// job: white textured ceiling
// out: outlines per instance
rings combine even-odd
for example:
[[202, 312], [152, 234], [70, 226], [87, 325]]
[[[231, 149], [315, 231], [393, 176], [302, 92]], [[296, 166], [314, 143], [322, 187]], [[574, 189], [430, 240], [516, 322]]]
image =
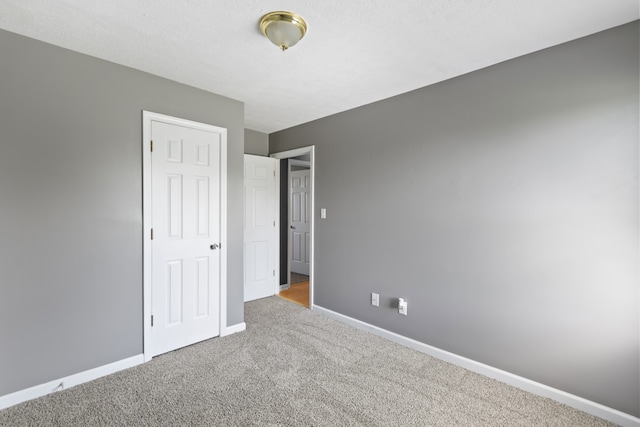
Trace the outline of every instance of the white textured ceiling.
[[[638, 19], [640, 5], [634, 0], [288, 0], [0, 0], [0, 28], [151, 73], [245, 102], [245, 128], [270, 133], [428, 85], [503, 61]], [[302, 15], [309, 27], [307, 34], [299, 44], [283, 53], [263, 37], [258, 28], [258, 20], [263, 14], [276, 10], [289, 10]]]

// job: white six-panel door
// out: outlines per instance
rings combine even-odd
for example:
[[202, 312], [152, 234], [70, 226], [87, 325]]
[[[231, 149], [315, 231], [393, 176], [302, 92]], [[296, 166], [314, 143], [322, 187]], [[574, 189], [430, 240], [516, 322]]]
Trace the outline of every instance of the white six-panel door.
[[221, 133], [156, 121], [151, 121], [151, 138], [153, 142], [152, 163], [152, 217], [153, 237], [151, 245], [152, 259], [151, 311], [153, 322], [151, 329], [151, 355], [156, 355], [220, 335], [220, 279], [221, 257], [220, 191]]
[[290, 242], [291, 251], [290, 270], [296, 273], [309, 275], [310, 255], [310, 226], [311, 222], [310, 217], [311, 213], [310, 208], [310, 169], [304, 170], [292, 171], [290, 175], [291, 201], [290, 199]]
[[250, 155], [245, 155], [244, 172], [244, 262], [245, 266], [244, 279], [244, 301], [249, 301], [273, 295], [277, 292], [276, 282], [276, 219], [276, 178], [275, 173], [277, 160], [272, 158]]

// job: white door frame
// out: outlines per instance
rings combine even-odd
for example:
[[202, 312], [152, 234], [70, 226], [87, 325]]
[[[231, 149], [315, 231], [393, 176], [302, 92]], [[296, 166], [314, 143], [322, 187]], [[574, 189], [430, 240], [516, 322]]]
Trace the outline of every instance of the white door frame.
[[143, 111], [142, 166], [143, 202], [143, 337], [143, 353], [145, 362], [152, 359], [150, 343], [152, 303], [151, 296], [152, 285], [151, 281], [152, 277], [151, 231], [152, 225], [152, 182], [151, 139], [151, 121], [159, 121], [165, 123], [219, 133], [221, 137], [220, 152], [220, 271], [220, 336], [228, 335], [227, 320], [227, 174], [227, 129], [211, 125], [147, 111]]
[[[311, 223], [310, 227], [311, 231], [310, 254], [309, 307], [312, 311], [314, 308], [314, 274], [315, 252], [314, 246], [315, 238], [315, 146], [308, 146], [300, 148], [285, 151], [272, 154], [269, 156], [280, 160], [287, 159], [299, 156], [309, 154], [310, 158], [309, 164], [311, 181]], [[282, 212], [280, 212], [280, 190], [277, 193], [277, 199], [278, 218], [281, 218]], [[280, 162], [278, 162], [276, 168], [277, 182], [280, 183]], [[277, 222], [277, 231], [279, 237], [280, 235], [280, 221]], [[287, 260], [287, 274], [290, 275], [290, 271], [289, 260]], [[280, 239], [278, 239], [278, 244], [277, 253], [280, 254], [280, 248], [279, 243]]]

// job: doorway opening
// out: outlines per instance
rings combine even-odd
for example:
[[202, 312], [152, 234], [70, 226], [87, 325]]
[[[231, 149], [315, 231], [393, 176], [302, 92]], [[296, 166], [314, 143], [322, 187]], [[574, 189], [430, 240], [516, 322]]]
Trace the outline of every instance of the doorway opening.
[[271, 157], [278, 159], [277, 172], [280, 187], [278, 204], [279, 216], [279, 282], [280, 296], [307, 307], [313, 310], [314, 269], [314, 147], [311, 146], [272, 154]]

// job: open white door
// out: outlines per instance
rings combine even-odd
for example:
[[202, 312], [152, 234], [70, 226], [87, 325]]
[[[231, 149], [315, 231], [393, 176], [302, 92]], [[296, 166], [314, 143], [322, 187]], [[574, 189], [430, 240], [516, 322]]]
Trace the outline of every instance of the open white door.
[[244, 277], [244, 302], [249, 301], [277, 294], [278, 289], [276, 277], [276, 249], [277, 245], [276, 222], [277, 218], [276, 199], [276, 159], [251, 155], [245, 155], [244, 169], [245, 173], [244, 182], [244, 261], [245, 268]]
[[221, 163], [225, 160], [223, 146], [226, 142], [226, 129], [150, 114], [145, 116], [146, 129], [152, 142], [150, 146], [151, 189], [150, 212], [145, 212], [145, 221], [150, 223], [149, 241], [146, 245], [145, 265], [149, 254], [151, 266], [144, 265], [146, 273], [150, 275], [150, 298], [151, 324], [149, 329], [145, 328], [145, 335], [149, 332], [149, 340], [145, 340], [145, 357], [153, 356], [217, 336], [220, 332], [222, 261], [222, 219]]
[[310, 169], [292, 171], [290, 175], [290, 189], [291, 193], [290, 206], [290, 244], [291, 252], [290, 271], [300, 274], [309, 275], [310, 253], [311, 227], [310, 192], [311, 182]]

